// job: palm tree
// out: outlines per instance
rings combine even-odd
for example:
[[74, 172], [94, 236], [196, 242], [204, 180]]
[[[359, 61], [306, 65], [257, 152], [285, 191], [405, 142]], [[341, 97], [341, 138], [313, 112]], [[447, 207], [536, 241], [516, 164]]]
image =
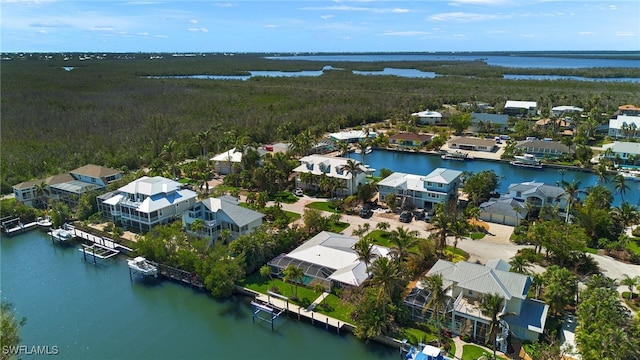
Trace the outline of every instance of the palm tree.
[[368, 139], [364, 139], [366, 140], [361, 140], [356, 143], [357, 148], [360, 150], [361, 154], [362, 164], [365, 164], [365, 157], [367, 148], [370, 146], [370, 143]]
[[624, 176], [622, 174], [618, 174], [616, 175], [615, 175], [613, 180], [615, 187], [616, 192], [620, 194], [622, 202], [624, 202], [624, 193], [631, 188], [626, 184], [626, 180]]
[[[493, 340], [493, 358], [496, 359], [496, 343], [499, 323], [501, 312], [503, 308], [504, 304], [504, 298], [499, 295], [500, 294], [494, 293], [496, 294], [485, 294], [482, 298], [480, 305], [480, 309], [483, 315], [490, 317], [489, 335], [488, 340]], [[489, 341], [484, 341], [487, 343]]]
[[367, 238], [362, 238], [354, 244], [353, 248], [358, 256], [358, 260], [364, 262], [366, 267], [367, 275], [369, 273], [369, 269], [371, 264], [371, 260], [375, 257], [373, 250], [374, 246], [371, 240]]
[[442, 326], [447, 304], [450, 298], [447, 294], [447, 292], [452, 285], [443, 288], [443, 282], [441, 274], [426, 276], [423, 281], [424, 287], [430, 293], [427, 301], [423, 309], [423, 313], [429, 309], [432, 311], [430, 321], [438, 328], [438, 347], [441, 343]]
[[634, 287], [640, 284], [640, 276], [630, 277], [629, 275], [625, 274], [624, 274], [622, 279], [620, 281], [620, 285], [627, 286], [629, 289], [629, 299], [630, 301], [633, 297], [634, 291], [633, 292]]
[[637, 207], [631, 205], [627, 202], [623, 202], [619, 207], [614, 207], [612, 210], [612, 215], [622, 224], [624, 228], [626, 228], [636, 223], [640, 218], [640, 213]]
[[376, 228], [382, 231], [387, 231], [390, 227], [390, 223], [385, 221], [381, 221], [376, 224]]
[[201, 233], [205, 228], [205, 224], [203, 220], [201, 219], [197, 219], [193, 221], [190, 226], [190, 230], [194, 233], [198, 235], [202, 234]]
[[521, 255], [516, 255], [510, 262], [511, 267], [512, 265], [512, 271], [517, 273], [524, 274], [528, 274], [529, 272], [528, 267], [531, 265], [529, 260], [523, 256]]
[[177, 144], [173, 139], [163, 146], [161, 156], [162, 158], [169, 162], [169, 164], [172, 170], [172, 174], [174, 181], [176, 178], [176, 165], [175, 163], [177, 155]]
[[391, 291], [396, 287], [401, 275], [395, 262], [389, 261], [387, 257], [382, 257], [373, 263], [372, 268], [372, 275], [371, 284], [378, 287], [378, 293], [377, 300], [381, 303], [382, 309], [382, 318], [386, 320], [387, 316], [386, 310], [388, 301], [391, 299]]
[[565, 211], [566, 211], [565, 222], [569, 223], [571, 210], [574, 202], [577, 198], [579, 192], [579, 188], [581, 183], [580, 181], [576, 181], [568, 182], [563, 180], [561, 183], [564, 189], [564, 193], [559, 196], [567, 196], [567, 205]]
[[405, 229], [404, 227], [399, 227], [392, 231], [389, 237], [389, 241], [392, 249], [391, 252], [395, 257], [398, 262], [402, 261], [412, 253], [412, 248], [416, 246], [418, 241], [417, 237], [419, 234], [419, 232], [414, 230], [413, 231]]
[[298, 283], [302, 283], [304, 275], [304, 270], [294, 265], [290, 265], [285, 268], [283, 272], [284, 276], [283, 280], [285, 283], [291, 280], [294, 286], [294, 298], [297, 298], [297, 289]]
[[271, 283], [272, 277], [272, 273], [271, 268], [270, 266], [265, 264], [259, 270], [260, 275], [264, 277], [269, 277]]
[[469, 235], [469, 224], [467, 220], [463, 218], [460, 218], [455, 221], [451, 223], [450, 232], [454, 237], [454, 241], [453, 252], [455, 254], [458, 245], [458, 241]]
[[352, 159], [348, 159], [346, 163], [340, 167], [340, 171], [346, 172], [347, 174], [351, 175], [351, 186], [350, 193], [352, 194], [356, 192], [357, 188], [357, 176], [365, 171], [361, 165], [361, 164], [356, 161]]
[[39, 184], [34, 185], [34, 189], [36, 200], [37, 198], [38, 203], [45, 205], [45, 208], [48, 208], [49, 200], [50, 195], [51, 197], [51, 192], [49, 187], [47, 183], [43, 181]]
[[606, 165], [604, 163], [600, 163], [597, 167], [594, 168], [594, 172], [597, 176], [598, 177], [597, 184], [601, 185], [606, 184], [609, 180], [607, 169]]
[[211, 140], [211, 131], [209, 130], [204, 130], [200, 132], [199, 132], [197, 136], [198, 144], [201, 146], [202, 150], [202, 156], [206, 158], [207, 157], [209, 144]]
[[431, 220], [431, 224], [436, 231], [431, 235], [435, 238], [435, 245], [437, 252], [441, 257], [446, 246], [446, 238], [450, 231], [451, 223], [451, 219], [443, 204], [436, 204], [434, 208], [435, 214]]

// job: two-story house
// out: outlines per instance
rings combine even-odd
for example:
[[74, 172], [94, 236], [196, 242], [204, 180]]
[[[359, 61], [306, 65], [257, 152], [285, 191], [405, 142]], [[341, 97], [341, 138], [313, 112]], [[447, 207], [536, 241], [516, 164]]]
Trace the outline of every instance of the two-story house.
[[428, 134], [419, 134], [407, 132], [401, 132], [389, 136], [389, 142], [391, 145], [395, 145], [401, 148], [417, 148], [425, 145], [431, 140], [433, 136]]
[[402, 205], [412, 204], [414, 207], [429, 210], [433, 209], [434, 205], [440, 203], [446, 203], [452, 200], [457, 200], [458, 190], [460, 183], [461, 171], [442, 168], [438, 168], [425, 176], [397, 172], [392, 174], [378, 183], [379, 199], [383, 200], [390, 194], [394, 194], [402, 201]]
[[[492, 318], [482, 313], [480, 305], [484, 295], [497, 294], [504, 300], [500, 314], [500, 331], [497, 344], [499, 350], [506, 352], [506, 338], [510, 334], [521, 340], [534, 341], [544, 330], [549, 306], [543, 302], [526, 298], [532, 282], [532, 277], [510, 271], [510, 266], [505, 260], [491, 260], [485, 265], [466, 262], [454, 263], [439, 259], [425, 276], [442, 275], [443, 289], [447, 290], [449, 298], [446, 309], [445, 322], [454, 334], [466, 334], [478, 341], [485, 342]], [[424, 320], [431, 310], [423, 311], [431, 296], [430, 292], [419, 282], [404, 301], [410, 308], [412, 317], [416, 320]]]
[[[336, 186], [336, 193], [346, 195], [350, 195], [356, 193], [359, 185], [366, 183], [366, 174], [374, 170], [362, 165], [358, 160], [353, 160], [357, 166], [353, 171], [349, 171], [345, 168], [349, 162], [350, 158], [324, 156], [322, 155], [311, 155], [300, 158], [300, 165], [292, 170], [296, 175], [296, 186], [307, 189], [317, 189], [320, 176], [325, 176], [335, 178], [340, 181], [340, 186]], [[312, 175], [311, 180], [305, 181], [304, 174], [308, 174]]]
[[[262, 213], [240, 206], [237, 199], [233, 197], [225, 195], [220, 197], [201, 200], [196, 202], [193, 207], [183, 214], [183, 224], [188, 233], [192, 233], [198, 236], [203, 236], [210, 239], [212, 244], [220, 238], [221, 232], [226, 228], [229, 232], [229, 237], [223, 240], [227, 242], [237, 239], [241, 235], [248, 234], [261, 225], [264, 216]], [[194, 227], [194, 223], [199, 223], [200, 225]]]
[[172, 220], [181, 218], [182, 214], [193, 206], [197, 195], [194, 191], [184, 188], [181, 183], [160, 176], [152, 177], [144, 176], [120, 188], [115, 192], [97, 198], [99, 208], [104, 209], [104, 215], [111, 221], [121, 223], [123, 227], [130, 230], [149, 231], [154, 225], [167, 223]]
[[73, 170], [68, 173], [59, 174], [43, 179], [20, 183], [13, 186], [13, 191], [16, 199], [26, 205], [33, 206], [39, 206], [53, 199], [61, 201], [73, 208], [77, 205], [77, 202], [81, 195], [91, 191], [100, 191], [106, 189], [107, 185], [122, 178], [122, 174], [120, 170], [89, 164]]

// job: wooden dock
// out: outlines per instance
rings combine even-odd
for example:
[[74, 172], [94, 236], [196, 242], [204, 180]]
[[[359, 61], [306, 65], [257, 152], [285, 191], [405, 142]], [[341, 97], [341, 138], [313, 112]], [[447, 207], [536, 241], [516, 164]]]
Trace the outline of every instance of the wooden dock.
[[157, 267], [158, 275], [162, 276], [181, 283], [201, 289], [204, 289], [204, 282], [197, 274], [166, 265], [151, 261], [147, 261], [151, 264]]
[[112, 239], [102, 236], [98, 236], [79, 229], [71, 225], [67, 225], [69, 231], [72, 231], [75, 237], [79, 238], [87, 242], [90, 242], [112, 250], [125, 252], [132, 253], [133, 249], [127, 247], [116, 242]]
[[119, 251], [109, 248], [108, 248], [96, 243], [91, 244], [93, 245], [82, 244], [82, 248], [77, 249], [82, 252], [85, 261], [87, 261], [87, 255], [92, 256], [94, 265], [97, 265], [97, 258], [104, 259], [108, 259], [119, 254]]
[[318, 323], [325, 326], [326, 329], [335, 328], [338, 334], [343, 328], [348, 327], [353, 329], [354, 325], [342, 321], [300, 306], [293, 304], [279, 296], [272, 296], [268, 294], [262, 294], [248, 290], [255, 294], [255, 298], [254, 302], [273, 309], [280, 310], [285, 310], [289, 313], [297, 315], [298, 319], [305, 318], [311, 321], [312, 324]]
[[11, 236], [22, 233], [28, 231], [37, 227], [38, 223], [36, 222], [32, 222], [25, 224], [21, 222], [20, 218], [14, 218], [6, 217], [0, 220], [0, 226], [5, 235]]

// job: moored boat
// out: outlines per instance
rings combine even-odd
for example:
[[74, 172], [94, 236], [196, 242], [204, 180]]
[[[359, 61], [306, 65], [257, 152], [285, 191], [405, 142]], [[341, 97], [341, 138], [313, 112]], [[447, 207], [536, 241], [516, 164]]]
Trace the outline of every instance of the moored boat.
[[472, 159], [472, 157], [467, 153], [457, 151], [455, 152], [448, 152], [442, 155], [441, 154], [441, 159], [446, 160], [463, 161]]
[[157, 276], [157, 267], [148, 262], [144, 257], [139, 256], [132, 259], [128, 259], [127, 262], [130, 269], [136, 271], [145, 276]]
[[519, 167], [532, 168], [536, 168], [538, 169], [543, 167], [541, 161], [536, 158], [535, 155], [531, 154], [525, 154], [523, 155], [518, 155], [514, 156], [515, 160], [510, 162], [511, 165]]
[[619, 174], [625, 178], [625, 180], [636, 181], [640, 181], [640, 171], [638, 170], [634, 170], [630, 171], [619, 171], [618, 174]]

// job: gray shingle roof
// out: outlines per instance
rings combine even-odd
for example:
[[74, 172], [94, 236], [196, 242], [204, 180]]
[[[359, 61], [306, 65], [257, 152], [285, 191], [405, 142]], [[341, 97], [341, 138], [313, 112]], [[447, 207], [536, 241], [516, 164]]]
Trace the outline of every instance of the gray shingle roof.
[[263, 214], [253, 210], [242, 207], [223, 197], [218, 198], [209, 198], [201, 201], [207, 208], [213, 212], [221, 211], [225, 213], [234, 223], [240, 227], [244, 226], [264, 217]]

